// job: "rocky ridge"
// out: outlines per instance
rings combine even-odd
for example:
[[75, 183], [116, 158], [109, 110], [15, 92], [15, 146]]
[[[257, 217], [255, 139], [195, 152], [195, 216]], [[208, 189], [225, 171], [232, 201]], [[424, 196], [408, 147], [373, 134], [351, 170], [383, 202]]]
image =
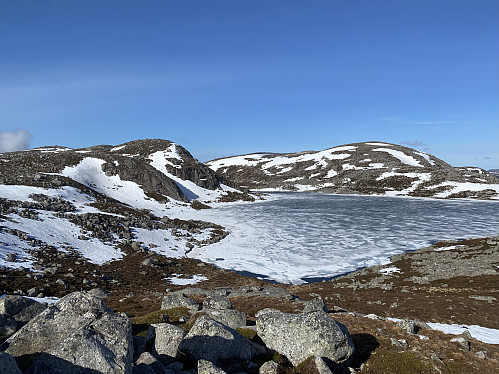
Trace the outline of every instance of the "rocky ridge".
[[322, 151], [309, 151], [294, 153], [257, 153], [213, 160], [207, 163], [213, 170], [249, 189], [259, 190], [309, 191], [329, 193], [354, 194], [449, 198], [499, 199], [499, 181], [495, 175], [479, 168], [473, 167], [456, 168], [430, 154], [394, 144], [375, 142], [365, 142], [338, 146]]
[[173, 257], [188, 254], [194, 247], [211, 244], [222, 239], [227, 233], [218, 225], [197, 221], [183, 221], [169, 217], [172, 212], [207, 209], [216, 201], [253, 200], [253, 196], [229, 186], [237, 186], [221, 177], [196, 159], [184, 148], [170, 141], [158, 139], [132, 141], [118, 146], [103, 145], [79, 149], [72, 149], [64, 147], [44, 147], [25, 151], [0, 154], [0, 242], [5, 250], [0, 250], [0, 265], [12, 267], [32, 266], [34, 252], [54, 249], [69, 254], [80, 255], [97, 263], [120, 259], [124, 257], [123, 245], [134, 250], [154, 250]]

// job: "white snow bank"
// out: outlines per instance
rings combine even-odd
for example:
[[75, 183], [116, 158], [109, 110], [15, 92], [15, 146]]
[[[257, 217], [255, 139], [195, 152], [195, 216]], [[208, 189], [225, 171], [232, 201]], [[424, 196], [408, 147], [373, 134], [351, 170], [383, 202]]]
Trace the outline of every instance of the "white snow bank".
[[402, 162], [408, 165], [418, 167], [423, 167], [423, 165], [413, 157], [402, 152], [397, 150], [386, 148], [375, 148], [377, 149], [373, 149], [373, 151], [381, 152], [385, 152], [400, 160]]
[[58, 189], [46, 189], [41, 187], [37, 187], [20, 185], [0, 185], [0, 196], [9, 200], [25, 201], [30, 202], [36, 202], [28, 196], [34, 194], [40, 194], [56, 198], [62, 198], [67, 201], [72, 203], [77, 209], [77, 213], [95, 213], [100, 212], [95, 208], [88, 205], [95, 202], [94, 198], [86, 194], [82, 193], [74, 187], [65, 186]]
[[[447, 181], [449, 182], [444, 182], [438, 185], [430, 187], [433, 189], [438, 187], [447, 186], [451, 188], [447, 191], [441, 192], [434, 195], [436, 197], [441, 198], [445, 198], [449, 196], [460, 192], [467, 191], [478, 192], [486, 190], [492, 190], [499, 194], [499, 184], [474, 183], [466, 182], [461, 182]], [[499, 196], [496, 196], [495, 199], [499, 199]]]
[[186, 278], [181, 274], [173, 274], [171, 277], [165, 278], [169, 283], [177, 285], [190, 285], [199, 283], [208, 279], [207, 277], [200, 275], [194, 275], [190, 278]]
[[459, 335], [467, 331], [471, 334], [472, 337], [476, 339], [485, 343], [494, 344], [499, 344], [499, 329], [493, 329], [480, 326], [476, 325], [462, 325], [452, 324], [432, 323], [428, 323], [428, 325], [433, 329], [441, 331], [447, 334]]
[[[47, 212], [39, 212], [39, 217], [42, 221], [25, 218], [12, 214], [8, 216], [13, 221], [6, 221], [2, 222], [2, 226], [9, 228], [21, 230], [29, 235], [57, 248], [58, 250], [67, 251], [67, 247], [71, 246], [91, 262], [99, 265], [111, 260], [123, 258], [123, 254], [120, 250], [115, 248], [112, 244], [106, 244], [97, 239], [93, 238], [86, 240], [78, 239], [81, 234], [80, 228], [68, 220], [54, 216]], [[5, 252], [11, 252], [16, 246], [18, 251], [23, 247], [27, 247], [26, 242], [19, 246], [19, 242], [10, 238], [12, 243], [8, 247], [0, 246], [0, 251]], [[2, 265], [12, 267], [12, 263], [3, 261]], [[3, 240], [8, 240], [5, 233], [0, 233]]]
[[443, 247], [436, 248], [433, 250], [438, 251], [444, 251], [451, 250], [457, 248], [457, 246], [455, 245], [451, 246]]
[[391, 267], [384, 268], [379, 270], [379, 274], [380, 273], [384, 275], [393, 275], [393, 273], [400, 273], [401, 271], [402, 270], [396, 267], [393, 266]]

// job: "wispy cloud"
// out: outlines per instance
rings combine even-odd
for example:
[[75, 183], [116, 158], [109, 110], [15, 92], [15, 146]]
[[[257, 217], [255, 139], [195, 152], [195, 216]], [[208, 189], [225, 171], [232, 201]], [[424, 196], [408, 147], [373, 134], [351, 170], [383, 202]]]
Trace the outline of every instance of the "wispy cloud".
[[420, 140], [412, 140], [410, 141], [403, 141], [399, 144], [405, 145], [409, 147], [425, 151], [426, 152], [430, 151], [430, 149], [427, 144]]
[[14, 131], [0, 131], [0, 153], [18, 151], [28, 149], [30, 142], [33, 137], [31, 133], [23, 129], [19, 129]]
[[439, 125], [452, 124], [459, 123], [459, 121], [451, 120], [417, 120], [405, 119], [397, 117], [382, 117], [378, 119], [387, 122], [398, 123], [406, 125]]

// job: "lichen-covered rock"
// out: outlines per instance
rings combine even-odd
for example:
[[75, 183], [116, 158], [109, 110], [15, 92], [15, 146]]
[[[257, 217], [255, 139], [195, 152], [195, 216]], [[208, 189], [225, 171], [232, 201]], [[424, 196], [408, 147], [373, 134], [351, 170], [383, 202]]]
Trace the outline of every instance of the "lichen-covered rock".
[[259, 374], [277, 374], [278, 372], [279, 364], [274, 361], [266, 361], [259, 369]]
[[203, 313], [205, 313], [214, 320], [232, 328], [246, 327], [246, 314], [242, 312], [236, 310], [228, 309], [203, 309]]
[[211, 362], [206, 360], [199, 360], [198, 363], [198, 374], [225, 374], [226, 372]]
[[257, 355], [265, 353], [265, 348], [254, 343], [241, 335], [236, 331], [206, 316], [200, 316], [196, 321], [190, 331], [180, 344], [179, 349], [182, 352], [197, 360], [207, 360], [222, 368], [226, 368], [230, 364], [250, 360]]
[[64, 297], [38, 315], [5, 342], [6, 352], [15, 357], [23, 356], [31, 359], [23, 359], [24, 371], [34, 361], [30, 369], [31, 374], [56, 373], [91, 372], [95, 370], [101, 373], [118, 374], [131, 373], [131, 366], [133, 347], [130, 320], [124, 315], [118, 315], [104, 305], [102, 299], [93, 296], [85, 292], [75, 292]]
[[322, 357], [315, 357], [314, 360], [316, 368], [319, 374], [332, 374], [332, 372]]
[[12, 317], [16, 322], [17, 329], [21, 327], [33, 318], [44, 310], [45, 310], [47, 306], [31, 299], [20, 296], [14, 295], [8, 295], [0, 299], [0, 314], [6, 314]]
[[402, 331], [410, 334], [414, 334], [415, 332], [415, 325], [413, 321], [406, 319], [396, 322]]
[[162, 364], [166, 365], [173, 362], [177, 356], [179, 345], [185, 335], [185, 331], [181, 328], [167, 323], [152, 324], [148, 331], [146, 339], [147, 339], [154, 335], [154, 340], [153, 353]]
[[163, 298], [162, 302], [161, 309], [169, 309], [179, 307], [185, 307], [189, 309], [197, 311], [199, 309], [199, 305], [191, 298], [187, 297], [182, 294], [171, 294], [173, 295], [168, 295]]
[[222, 296], [212, 296], [206, 298], [203, 303], [203, 308], [206, 309], [232, 309], [232, 304], [230, 300], [226, 297]]
[[15, 360], [12, 356], [6, 353], [2, 352], [0, 352], [0, 372], [3, 374], [22, 374], [21, 370], [19, 369]]
[[303, 313], [307, 313], [319, 311], [328, 312], [328, 310], [327, 306], [325, 302], [322, 298], [319, 297], [305, 302]]
[[288, 314], [280, 312], [270, 311], [257, 317], [257, 328], [258, 336], [263, 340], [267, 347], [285, 355], [293, 365], [297, 365], [309, 357], [313, 356], [324, 357], [339, 365], [347, 363], [354, 351], [354, 345], [348, 331], [345, 326], [335, 321], [323, 312], [314, 312], [302, 314]]

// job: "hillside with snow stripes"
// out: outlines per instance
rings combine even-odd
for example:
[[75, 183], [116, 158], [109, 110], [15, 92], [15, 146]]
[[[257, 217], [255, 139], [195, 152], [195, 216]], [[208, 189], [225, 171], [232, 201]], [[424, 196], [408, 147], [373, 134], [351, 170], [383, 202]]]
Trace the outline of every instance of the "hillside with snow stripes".
[[248, 189], [264, 191], [307, 191], [349, 194], [373, 194], [380, 195], [449, 198], [499, 199], [499, 180], [492, 174], [479, 168], [456, 168], [428, 153], [393, 144], [378, 142], [367, 142], [339, 146], [321, 151], [311, 151], [281, 154], [271, 153], [259, 153], [216, 159], [206, 164], [219, 174], [238, 183]]

